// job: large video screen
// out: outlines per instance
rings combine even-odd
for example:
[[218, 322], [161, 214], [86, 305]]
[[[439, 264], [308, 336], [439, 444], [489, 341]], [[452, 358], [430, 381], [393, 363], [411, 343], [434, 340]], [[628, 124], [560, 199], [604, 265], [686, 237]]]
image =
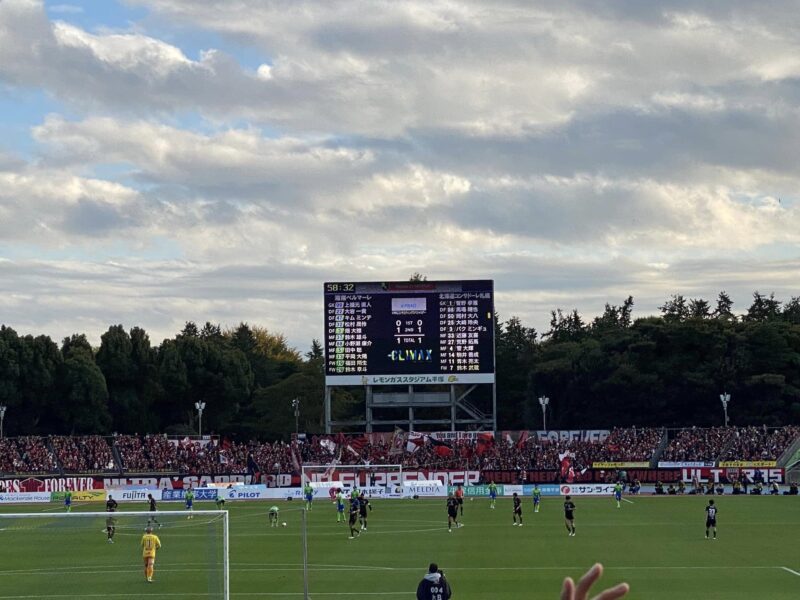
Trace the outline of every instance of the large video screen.
[[328, 282], [324, 284], [325, 317], [326, 385], [398, 385], [421, 384], [494, 383], [494, 373], [493, 280], [468, 280], [463, 281], [381, 282]]

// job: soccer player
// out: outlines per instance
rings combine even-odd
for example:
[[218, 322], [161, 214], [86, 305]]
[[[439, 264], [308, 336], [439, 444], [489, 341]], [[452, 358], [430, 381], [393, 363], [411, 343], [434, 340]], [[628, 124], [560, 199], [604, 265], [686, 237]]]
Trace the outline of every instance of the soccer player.
[[218, 510], [223, 510], [225, 506], [225, 502], [226, 502], [224, 498], [218, 495], [215, 501], [216, 506]]
[[464, 494], [463, 488], [461, 484], [458, 484], [457, 488], [455, 492], [455, 496], [460, 510], [460, 516], [464, 517], [463, 516]]
[[455, 524], [457, 528], [462, 526], [457, 522], [458, 516], [458, 504], [456, 499], [451, 492], [447, 500], [448, 524], [448, 532], [451, 532], [453, 524]]
[[574, 522], [574, 518], [575, 504], [571, 500], [571, 496], [567, 495], [565, 498], [564, 506], [565, 516], [565, 522], [568, 533], [570, 537], [576, 536], [576, 531]]
[[274, 505], [269, 508], [268, 516], [270, 527], [278, 527], [279, 507]]
[[711, 499], [705, 509], [706, 515], [706, 527], [705, 538], [709, 540], [709, 530], [713, 528], [713, 539], [717, 539], [716, 515], [718, 510], [714, 503], [714, 499]]
[[[116, 520], [113, 516], [109, 515], [106, 520], [106, 530], [108, 543], [114, 543], [113, 539], [115, 532]], [[118, 504], [116, 500], [114, 500], [112, 495], [109, 495], [106, 505], [106, 510], [108, 513], [112, 513], [116, 511]]]
[[72, 496], [71, 490], [67, 490], [65, 493], [64, 499], [64, 503], [66, 511], [67, 513], [71, 512]]
[[313, 488], [308, 481], [303, 488], [303, 492], [305, 499], [305, 507], [309, 512], [312, 508], [313, 494]]
[[623, 488], [622, 483], [618, 481], [614, 487], [614, 494], [618, 509], [621, 508], [622, 492]]
[[187, 517], [187, 519], [192, 519], [193, 517], [192, 513], [193, 509], [194, 493], [192, 487], [189, 487], [185, 495], [185, 502], [186, 510], [190, 513]]
[[367, 523], [368, 515], [367, 510], [372, 511], [372, 506], [369, 500], [366, 498], [364, 493], [362, 492], [359, 497], [359, 510], [361, 529], [363, 531], [367, 531]]
[[148, 527], [151, 527], [153, 523], [157, 524], [160, 529], [163, 525], [157, 520], [156, 516], [157, 509], [156, 502], [152, 494], [148, 494], [149, 511], [148, 522]]
[[350, 498], [349, 517], [349, 521], [350, 535], [349, 539], [354, 539], [360, 535], [360, 531], [358, 530], [357, 523], [359, 512], [359, 502], [357, 498]]
[[523, 526], [522, 519], [522, 507], [521, 500], [516, 492], [513, 492], [513, 526]]
[[497, 494], [497, 486], [492, 480], [488, 485], [490, 500], [490, 509], [495, 509], [496, 500]]
[[152, 527], [148, 526], [141, 540], [145, 570], [145, 575], [147, 582], [153, 582], [154, 566], [156, 555], [156, 551], [161, 548], [161, 542], [157, 535], [153, 534], [153, 530]]
[[342, 492], [341, 487], [337, 491], [336, 497], [335, 499], [337, 511], [337, 523], [344, 522], [344, 517], [345, 501]]
[[534, 508], [534, 512], [538, 514], [541, 500], [541, 492], [539, 488], [538, 489], [538, 484], [535, 484], [532, 493]]

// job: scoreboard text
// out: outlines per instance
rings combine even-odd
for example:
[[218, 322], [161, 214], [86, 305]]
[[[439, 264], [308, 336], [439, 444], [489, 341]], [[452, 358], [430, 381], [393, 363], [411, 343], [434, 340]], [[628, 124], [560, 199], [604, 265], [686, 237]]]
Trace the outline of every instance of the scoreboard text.
[[468, 281], [376, 282], [330, 282], [324, 284], [325, 313], [326, 385], [386, 385], [480, 383], [494, 383], [493, 280], [472, 280]]

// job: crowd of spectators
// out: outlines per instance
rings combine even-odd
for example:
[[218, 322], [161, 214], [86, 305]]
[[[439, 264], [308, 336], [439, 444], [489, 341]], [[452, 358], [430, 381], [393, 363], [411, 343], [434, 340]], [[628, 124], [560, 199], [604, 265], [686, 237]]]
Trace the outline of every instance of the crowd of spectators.
[[72, 437], [67, 436], [52, 436], [50, 440], [51, 445], [60, 466], [63, 471], [71, 473], [84, 473], [110, 471], [116, 470], [116, 466], [111, 448], [104, 437], [98, 436]]
[[723, 459], [730, 460], [757, 461], [762, 460], [777, 460], [794, 440], [800, 435], [800, 426], [788, 426], [779, 429], [769, 430], [765, 427], [747, 427], [738, 429], [724, 453]]
[[662, 461], [683, 462], [712, 462], [718, 459], [723, 450], [728, 444], [736, 432], [735, 428], [716, 427], [707, 429], [695, 428], [681, 430], [668, 444], [661, 458]]
[[39, 473], [56, 472], [58, 468], [56, 458], [48, 446], [46, 438], [38, 436], [25, 436], [11, 439], [7, 438], [0, 440], [0, 470], [11, 473]]
[[122, 462], [122, 467], [127, 471], [131, 472], [152, 470], [149, 458], [145, 453], [142, 439], [137, 435], [117, 435], [114, 439], [114, 444], [118, 452]]
[[[560, 469], [568, 457], [570, 467], [576, 470], [590, 469], [595, 462], [650, 462], [666, 434], [664, 430], [651, 428], [615, 428], [604, 440], [547, 439], [501, 436], [434, 443], [429, 440], [412, 443], [401, 435], [312, 436], [302, 443], [212, 440], [169, 439], [164, 435], [116, 435], [112, 438], [56, 436], [48, 437], [30, 436], [0, 440], [0, 471], [7, 473], [82, 472], [88, 473], [101, 471], [202, 473], [210, 475], [259, 471], [264, 474], [289, 473], [298, 470], [301, 464], [402, 464], [404, 468], [498, 470], [511, 471]], [[776, 460], [800, 434], [800, 426], [768, 430], [764, 427], [688, 429], [675, 432], [659, 459], [663, 461]], [[112, 443], [121, 459], [121, 465], [116, 462]]]

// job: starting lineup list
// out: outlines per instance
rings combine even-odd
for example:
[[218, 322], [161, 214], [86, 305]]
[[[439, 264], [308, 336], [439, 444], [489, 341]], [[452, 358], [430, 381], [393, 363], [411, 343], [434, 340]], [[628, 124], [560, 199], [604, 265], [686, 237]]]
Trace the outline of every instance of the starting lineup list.
[[475, 281], [354, 283], [334, 282], [324, 284], [325, 316], [326, 380], [329, 385], [441, 383], [488, 383], [494, 381], [493, 281]]

